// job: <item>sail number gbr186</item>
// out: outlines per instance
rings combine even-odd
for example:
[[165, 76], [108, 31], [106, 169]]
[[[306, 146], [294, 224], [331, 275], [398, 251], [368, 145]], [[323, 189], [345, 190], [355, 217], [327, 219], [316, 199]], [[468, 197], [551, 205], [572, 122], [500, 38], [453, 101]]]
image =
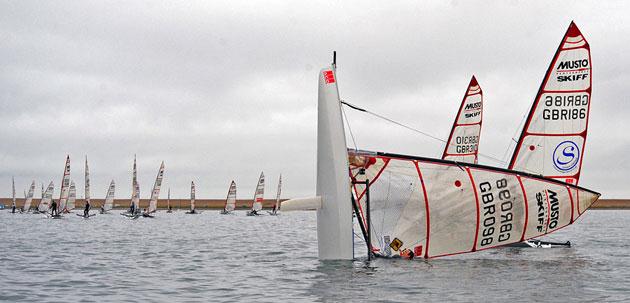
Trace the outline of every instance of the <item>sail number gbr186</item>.
[[479, 184], [482, 206], [482, 219], [480, 228], [482, 228], [480, 246], [487, 246], [493, 244], [495, 238], [500, 243], [510, 239], [510, 233], [513, 229], [513, 222], [514, 218], [513, 211], [513, 199], [509, 188], [507, 179], [503, 178], [492, 183], [486, 181]]

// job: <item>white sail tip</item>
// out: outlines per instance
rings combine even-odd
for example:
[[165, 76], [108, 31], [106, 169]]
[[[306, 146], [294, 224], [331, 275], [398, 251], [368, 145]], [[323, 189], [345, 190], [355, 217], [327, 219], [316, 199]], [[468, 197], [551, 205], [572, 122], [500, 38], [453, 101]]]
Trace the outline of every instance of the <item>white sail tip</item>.
[[298, 211], [313, 210], [317, 210], [321, 208], [322, 204], [322, 200], [321, 196], [315, 196], [317, 197], [301, 198], [292, 199], [281, 202], [281, 207], [282, 211]]

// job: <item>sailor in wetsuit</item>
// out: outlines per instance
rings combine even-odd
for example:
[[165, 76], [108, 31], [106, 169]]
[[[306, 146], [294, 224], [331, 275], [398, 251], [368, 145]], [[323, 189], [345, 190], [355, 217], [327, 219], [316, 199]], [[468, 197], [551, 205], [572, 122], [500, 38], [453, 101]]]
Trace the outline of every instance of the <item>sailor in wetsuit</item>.
[[12, 207], [12, 213], [15, 213], [16, 209], [16, 205], [15, 202], [13, 202]]
[[51, 211], [51, 216], [56, 216], [58, 215], [57, 204], [55, 200], [52, 200], [51, 207], [50, 205]]
[[135, 213], [135, 209], [133, 208], [135, 208], [135, 204], [133, 202], [130, 207], [129, 213], [133, 214]]
[[84, 217], [89, 217], [90, 204], [88, 200], [86, 200], [85, 204], [84, 213]]
[[101, 205], [100, 209], [100, 213], [103, 214], [105, 213], [105, 210], [103, 205]]

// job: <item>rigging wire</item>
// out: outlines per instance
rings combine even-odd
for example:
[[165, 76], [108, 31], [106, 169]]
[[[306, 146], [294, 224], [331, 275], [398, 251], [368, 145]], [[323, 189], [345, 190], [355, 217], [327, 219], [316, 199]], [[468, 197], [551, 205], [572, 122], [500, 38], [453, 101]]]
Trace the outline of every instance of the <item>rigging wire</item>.
[[[354, 136], [348, 119], [344, 109], [342, 106], [341, 109], [343, 118], [345, 121], [349, 132], [354, 146], [356, 151], [357, 150], [358, 150], [357, 144]], [[344, 102], [342, 101], [341, 101], [342, 103]]]
[[[448, 144], [447, 141], [435, 136], [417, 129], [394, 120], [373, 112], [357, 106], [341, 99], [341, 103], [355, 110], [369, 114], [397, 125], [417, 133], [428, 137], [441, 142]], [[499, 163], [506, 164], [506, 161], [499, 159], [495, 157], [483, 154], [479, 152], [478, 155], [488, 159], [493, 160]], [[345, 116], [345, 113], [342, 106], [342, 111]], [[350, 131], [350, 132], [352, 136], [352, 132]], [[354, 136], [353, 139], [354, 142]], [[356, 143], [355, 146], [356, 149]]]

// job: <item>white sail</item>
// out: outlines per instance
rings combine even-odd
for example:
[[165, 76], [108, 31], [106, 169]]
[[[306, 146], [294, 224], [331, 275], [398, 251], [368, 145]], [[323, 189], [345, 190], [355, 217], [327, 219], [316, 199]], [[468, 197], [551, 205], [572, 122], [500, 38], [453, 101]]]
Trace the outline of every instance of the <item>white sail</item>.
[[167, 195], [167, 208], [170, 212], [171, 207], [170, 206], [170, 188], [168, 188]]
[[76, 196], [77, 193], [76, 188], [74, 181], [71, 181], [69, 189], [68, 199], [66, 205], [66, 210], [71, 210], [75, 208]]
[[87, 157], [86, 155], [85, 166], [85, 188], [84, 186], [85, 201], [89, 203], [90, 202], [90, 182], [89, 171]]
[[39, 212], [45, 212], [49, 210], [53, 195], [54, 189], [54, 183], [51, 181], [46, 190], [42, 196], [42, 198], [38, 207]]
[[482, 122], [483, 102], [483, 93], [475, 77], [473, 76], [462, 101], [442, 156], [442, 159], [468, 163], [477, 163], [478, 159], [478, 149]]
[[132, 178], [132, 193], [131, 197], [130, 206], [133, 205], [135, 210], [137, 211], [139, 210], [140, 192], [139, 184], [137, 180], [137, 171], [136, 160], [136, 156], [134, 155], [133, 169]]
[[23, 206], [23, 210], [26, 211], [27, 211], [30, 209], [34, 194], [35, 190], [35, 181], [32, 181], [32, 183], [26, 196], [25, 202]]
[[156, 178], [149, 203], [149, 206], [147, 210], [147, 213], [152, 213], [156, 211], [157, 209], [157, 202], [158, 202], [161, 185], [163, 179], [164, 169], [164, 162], [162, 162]]
[[68, 154], [66, 161], [64, 169], [64, 172], [61, 184], [60, 199], [59, 197], [58, 209], [61, 211], [67, 211], [67, 207], [66, 205], [69, 194], [70, 180], [70, 161], [69, 156]]
[[[358, 152], [350, 151], [352, 181], [370, 181], [370, 230], [373, 251], [386, 256], [407, 251], [418, 257], [430, 258], [480, 250], [518, 242], [544, 235], [560, 229], [575, 222], [586, 209], [599, 198], [599, 194], [590, 190], [530, 174], [486, 166], [470, 164], [462, 167], [460, 163], [419, 157], [371, 152]], [[363, 225], [367, 226], [367, 194], [365, 185], [355, 184], [353, 191]]]
[[15, 208], [16, 206], [16, 194], [14, 178], [12, 176], [12, 207]]
[[195, 181], [191, 182], [190, 203], [190, 210], [193, 211], [195, 210], [195, 186], [194, 182]]
[[281, 175], [280, 175], [278, 183], [276, 199], [276, 202], [273, 209], [273, 213], [275, 214], [279, 210], [280, 204], [280, 200], [282, 183], [282, 179]]
[[264, 190], [265, 182], [264, 175], [261, 171], [261, 174], [258, 181], [256, 189], [252, 206], [252, 210], [254, 211], [258, 211], [262, 210], [262, 205], [264, 197]]
[[225, 213], [226, 212], [230, 212], [236, 209], [236, 185], [235, 181], [232, 180], [228, 192], [224, 208]]
[[103, 206], [104, 210], [107, 211], [111, 210], [113, 207], [114, 200], [115, 194], [115, 183], [113, 179], [110, 183], [106, 196]]
[[577, 184], [579, 180], [587, 133], [591, 99], [591, 65], [590, 46], [575, 24], [572, 21], [555, 54], [535, 99], [509, 165], [509, 169], [520, 170], [573, 184]]

